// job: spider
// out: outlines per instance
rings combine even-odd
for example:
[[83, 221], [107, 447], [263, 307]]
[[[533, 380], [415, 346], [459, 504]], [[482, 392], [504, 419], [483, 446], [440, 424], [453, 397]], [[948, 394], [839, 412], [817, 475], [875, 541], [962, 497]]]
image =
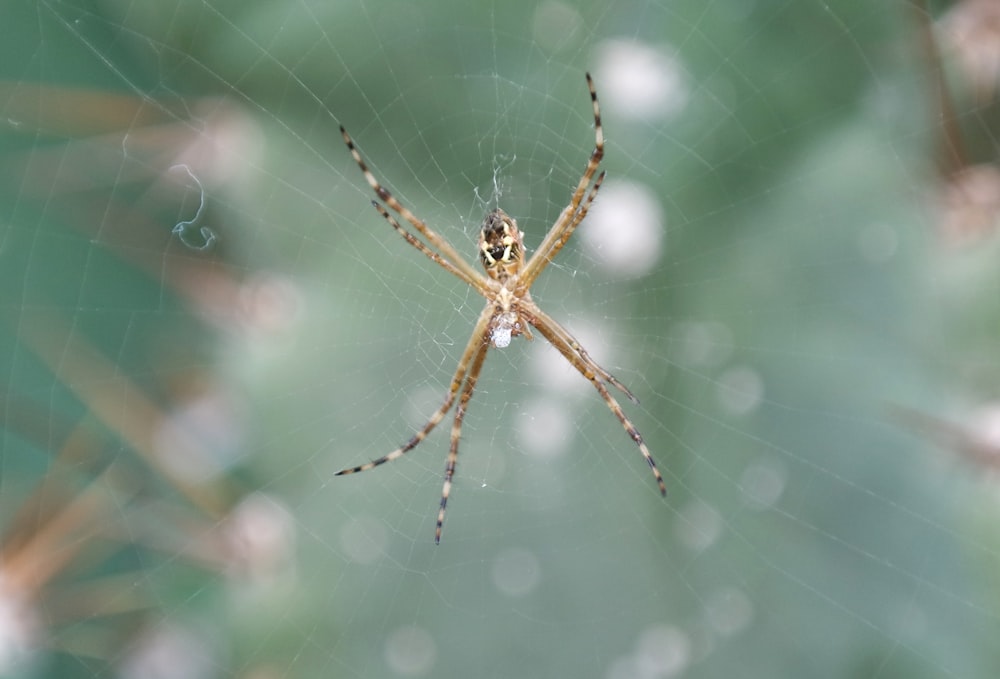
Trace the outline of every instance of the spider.
[[[604, 170], [593, 179], [604, 154], [604, 139], [597, 95], [591, 76], [587, 72], [586, 79], [593, 110], [595, 130], [595, 147], [568, 205], [561, 213], [532, 257], [525, 262], [523, 239], [515, 220], [500, 209], [493, 210], [483, 219], [478, 244], [478, 257], [486, 272], [485, 276], [474, 268], [443, 238], [398, 201], [372, 174], [344, 127], [339, 127], [343, 140], [366, 180], [382, 203], [373, 200], [372, 205], [407, 242], [434, 262], [472, 287], [487, 300], [463, 352], [443, 404], [406, 443], [384, 456], [356, 467], [341, 470], [337, 476], [366, 471], [399, 458], [419, 445], [444, 417], [458, 398], [451, 435], [435, 532], [435, 544], [439, 544], [458, 454], [463, 420], [490, 345], [499, 349], [506, 348], [514, 337], [523, 336], [530, 341], [533, 327], [558, 350], [581, 375], [588, 379], [638, 447], [656, 479], [661, 495], [667, 494], [664, 481], [642, 437], [607, 387], [611, 384], [636, 404], [637, 399], [624, 385], [594, 361], [576, 339], [532, 300], [529, 290], [534, 281], [566, 243], [586, 215], [600, 188], [605, 176]], [[425, 242], [403, 227], [381, 203], [388, 206], [425, 238]]]

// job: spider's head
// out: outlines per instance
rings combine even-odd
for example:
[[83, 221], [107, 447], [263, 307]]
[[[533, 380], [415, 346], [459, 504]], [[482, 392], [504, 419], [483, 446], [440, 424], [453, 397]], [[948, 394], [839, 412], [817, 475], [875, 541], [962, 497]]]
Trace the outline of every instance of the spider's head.
[[479, 246], [480, 258], [487, 274], [494, 279], [502, 281], [520, 271], [524, 249], [522, 237], [514, 219], [509, 216], [502, 210], [496, 209], [486, 215], [482, 225]]

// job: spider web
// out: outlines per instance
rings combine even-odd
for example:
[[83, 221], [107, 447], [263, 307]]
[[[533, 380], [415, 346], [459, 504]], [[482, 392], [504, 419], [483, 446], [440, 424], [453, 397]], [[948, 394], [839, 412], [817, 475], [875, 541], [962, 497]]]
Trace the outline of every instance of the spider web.
[[[949, 239], [933, 206], [932, 151], [942, 131], [926, 88], [919, 10], [864, 0], [538, 3], [104, 2], [8, 3], [0, 102], [4, 127], [1, 241], [5, 429], [0, 467], [0, 509], [6, 536], [0, 559], [0, 676], [246, 676], [983, 677], [998, 674], [994, 481], [989, 476], [996, 393], [994, 234]], [[638, 450], [592, 388], [541, 338], [490, 351], [467, 417], [441, 546], [432, 543], [451, 419], [401, 460], [360, 475], [335, 479], [334, 472], [385, 454], [409, 438], [441, 402], [483, 300], [402, 241], [368, 204], [373, 197], [336, 131], [344, 124], [379, 180], [472, 261], [481, 216], [498, 205], [516, 218], [531, 252], [568, 201], [594, 143], [584, 71], [591, 70], [602, 103], [608, 179], [591, 214], [531, 295], [642, 401], [622, 406], [644, 436], [669, 486], [662, 500]], [[954, 117], [992, 149], [996, 107], [966, 91]]]

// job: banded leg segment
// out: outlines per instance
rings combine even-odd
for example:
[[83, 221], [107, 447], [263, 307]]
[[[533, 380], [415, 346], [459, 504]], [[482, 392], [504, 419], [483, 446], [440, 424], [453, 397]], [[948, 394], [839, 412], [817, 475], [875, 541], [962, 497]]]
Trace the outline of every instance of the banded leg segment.
[[617, 417], [627, 433], [639, 448], [658, 484], [661, 494], [666, 496], [666, 488], [663, 478], [640, 433], [623, 411], [620, 405], [608, 390], [601, 378], [605, 379], [630, 394], [617, 380], [613, 380], [608, 373], [591, 359], [574, 340], [570, 342], [566, 338], [572, 336], [554, 321], [550, 320], [531, 324], [568, 360], [578, 372], [591, 382], [613, 414]]
[[534, 280], [540, 272], [551, 260], [551, 250], [554, 244], [560, 240], [565, 230], [570, 227], [587, 190], [603, 157], [604, 151], [604, 138], [599, 103], [591, 75], [587, 72], [586, 79], [592, 103], [595, 128], [595, 146], [584, 172], [574, 192], [569, 205], [562, 212], [554, 225], [546, 235], [538, 249], [525, 266], [522, 273], [526, 280]]
[[577, 227], [586, 216], [604, 180], [606, 174], [603, 170], [598, 176], [587, 197], [573, 216], [571, 220], [558, 239], [552, 243], [548, 250], [547, 256], [536, 266], [523, 272], [517, 282], [526, 292], [538, 277], [546, 265], [558, 254], [568, 241]]
[[469, 279], [465, 273], [455, 267], [452, 263], [430, 248], [411, 233], [402, 227], [394, 217], [378, 202], [373, 200], [372, 205], [408, 243], [443, 268], [477, 289], [482, 294], [487, 297], [490, 293], [489, 288], [479, 279]]
[[387, 188], [381, 185], [371, 172], [344, 127], [340, 125], [340, 130], [343, 139], [354, 160], [361, 170], [366, 180], [379, 198], [414, 227], [421, 234], [429, 241], [430, 245], [436, 249], [459, 270], [463, 273], [468, 280], [476, 280], [485, 277], [473, 268], [447, 241], [429, 227], [407, 208], [398, 201]]
[[477, 352], [481, 349], [487, 335], [486, 330], [494, 308], [490, 305], [486, 305], [478, 320], [461, 358], [457, 369], [454, 375], [447, 395], [442, 405], [430, 418], [423, 428], [416, 432], [408, 442], [384, 456], [353, 468], [344, 469], [336, 473], [337, 476], [362, 472], [399, 458], [417, 446], [434, 428], [443, 418], [451, 407], [459, 390], [466, 378], [470, 364], [475, 356], [481, 365], [482, 360]]
[[486, 340], [480, 347], [473, 360], [460, 395], [452, 428], [449, 452], [446, 464], [445, 476], [435, 532], [435, 544], [439, 544], [447, 505], [452, 486], [452, 481], [456, 466], [462, 425], [469, 401], [471, 398], [485, 359], [490, 343]]
[[[563, 344], [571, 348], [584, 364], [588, 365], [603, 379], [618, 389], [634, 403], [639, 404], [638, 398], [623, 384], [596, 362], [573, 335], [560, 324], [534, 304], [527, 312], [540, 322], [548, 326], [549, 332], [558, 337]], [[558, 350], [559, 345], [553, 342]], [[565, 351], [559, 350], [565, 356]], [[543, 332], [543, 336], [550, 337]]]

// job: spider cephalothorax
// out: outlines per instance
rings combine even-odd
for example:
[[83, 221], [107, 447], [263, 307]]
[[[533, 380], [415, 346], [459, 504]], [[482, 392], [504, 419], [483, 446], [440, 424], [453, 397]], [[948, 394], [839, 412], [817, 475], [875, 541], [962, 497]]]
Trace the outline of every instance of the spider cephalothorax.
[[463, 420], [489, 347], [508, 347], [512, 338], [522, 335], [530, 340], [532, 327], [558, 350], [583, 377], [589, 380], [637, 446], [652, 472], [662, 495], [666, 492], [664, 482], [642, 437], [610, 392], [607, 385], [615, 387], [633, 401], [638, 402], [627, 388], [597, 363], [570, 333], [534, 303], [529, 292], [534, 280], [562, 248], [585, 217], [599, 190], [605, 175], [596, 173], [603, 156], [604, 142], [598, 101], [591, 77], [587, 74], [595, 131], [595, 147], [569, 202], [530, 259], [525, 262], [522, 236], [514, 220], [499, 208], [490, 212], [482, 224], [478, 252], [487, 275], [480, 273], [443, 238], [402, 204], [372, 175], [344, 128], [340, 128], [345, 143], [368, 183], [381, 201], [410, 224], [427, 242], [402, 227], [381, 202], [373, 201], [375, 208], [406, 241], [434, 262], [472, 287], [487, 300], [459, 362], [443, 404], [408, 442], [384, 456], [367, 463], [340, 471], [338, 475], [362, 472], [399, 458], [417, 446], [444, 417], [458, 398], [435, 532], [435, 542], [439, 542], [456, 464]]

